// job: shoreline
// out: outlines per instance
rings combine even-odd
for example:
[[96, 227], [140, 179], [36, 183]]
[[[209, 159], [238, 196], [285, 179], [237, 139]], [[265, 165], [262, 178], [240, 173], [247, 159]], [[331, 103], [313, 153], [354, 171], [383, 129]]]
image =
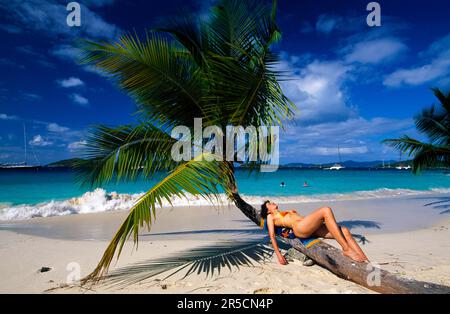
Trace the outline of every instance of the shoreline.
[[[320, 207], [329, 206], [333, 209], [339, 223], [346, 226], [355, 233], [373, 234], [412, 231], [429, 227], [437, 223], [448, 214], [448, 208], [442, 208], [450, 199], [450, 194], [436, 193], [419, 195], [403, 195], [391, 197], [366, 199], [317, 201], [301, 203], [279, 203], [281, 211], [295, 209], [305, 215]], [[113, 211], [65, 215], [46, 217], [37, 217], [33, 219], [0, 221], [0, 231], [12, 231], [17, 233], [68, 240], [110, 240], [126, 216], [129, 210], [115, 210]], [[212, 238], [225, 229], [232, 235], [235, 230], [245, 231], [249, 234], [258, 233], [259, 228], [252, 223], [232, 204], [219, 206], [196, 205], [168, 207], [158, 209], [155, 223], [150, 234], [154, 238], [167, 237], [172, 232], [172, 236], [177, 236], [175, 231], [185, 233], [178, 236], [188, 236], [196, 238], [194, 232], [213, 230], [218, 232], [210, 232]], [[194, 214], [195, 218], [191, 217], [190, 213]]]
[[[130, 209], [133, 204], [145, 193], [127, 194], [120, 194], [116, 192], [108, 192], [100, 187], [96, 189], [85, 193], [80, 196], [62, 200], [51, 200], [36, 204], [20, 204], [0, 203], [0, 223], [26, 221], [38, 218], [46, 218], [58, 216], [66, 216], [82, 214], [103, 213], [126, 211]], [[249, 204], [256, 205], [261, 204], [264, 200], [269, 199], [280, 204], [290, 204], [295, 205], [322, 202], [348, 201], [365, 200], [379, 200], [393, 198], [399, 198], [411, 196], [424, 197], [436, 197], [450, 195], [450, 188], [434, 188], [426, 190], [397, 189], [381, 188], [381, 189], [357, 191], [344, 193], [330, 193], [287, 195], [267, 196], [240, 194]], [[164, 209], [176, 207], [187, 207], [191, 206], [202, 207], [211, 207], [210, 203], [200, 197], [188, 194], [186, 199], [174, 198], [171, 205], [165, 201], [160, 209]], [[220, 204], [217, 206], [233, 206], [224, 194], [219, 194]]]

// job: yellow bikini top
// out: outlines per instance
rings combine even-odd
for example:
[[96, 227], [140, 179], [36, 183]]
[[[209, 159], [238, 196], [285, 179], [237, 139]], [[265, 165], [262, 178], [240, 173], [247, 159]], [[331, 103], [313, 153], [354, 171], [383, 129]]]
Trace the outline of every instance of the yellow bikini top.
[[[298, 214], [297, 213], [295, 210], [290, 210], [292, 211], [285, 212], [281, 212], [277, 211], [277, 212], [275, 215], [275, 220], [282, 219], [283, 224], [284, 226], [284, 218], [287, 214], [292, 213]], [[261, 219], [260, 224], [260, 228], [263, 229], [267, 230], [267, 220], [262, 218]]]
[[277, 212], [274, 216], [274, 220], [278, 221], [278, 219], [281, 219], [281, 223], [278, 224], [282, 226], [286, 226], [286, 224], [284, 222], [285, 216], [291, 213], [293, 213], [297, 214], [298, 213], [294, 210], [290, 210], [292, 211], [282, 212]]

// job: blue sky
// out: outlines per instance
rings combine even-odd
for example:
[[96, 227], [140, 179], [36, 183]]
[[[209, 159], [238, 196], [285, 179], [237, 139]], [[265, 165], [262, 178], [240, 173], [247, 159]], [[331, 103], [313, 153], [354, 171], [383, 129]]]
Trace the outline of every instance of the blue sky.
[[[436, 102], [429, 88], [438, 87], [448, 91], [450, 87], [450, 18], [450, 2], [443, 0], [415, 1], [381, 1], [382, 27], [369, 27], [366, 22], [368, 1], [358, 0], [338, 1], [312, 0], [292, 1], [280, 0], [278, 18], [284, 38], [275, 48], [282, 58], [277, 68], [289, 72], [291, 79], [282, 83], [283, 90], [297, 104], [299, 111], [282, 136], [280, 147], [282, 162], [331, 162], [337, 160], [337, 144], [341, 147], [342, 159], [349, 160], [399, 159], [398, 153], [380, 144], [381, 140], [407, 133], [416, 137], [412, 117], [422, 109]], [[135, 30], [139, 32], [157, 25], [166, 19], [187, 12], [203, 15], [214, 1], [191, 0], [139, 1], [113, 0], [80, 0], [82, 25], [78, 28], [71, 28], [66, 25], [67, 12], [64, 6], [70, 1], [42, 0], [11, 0], [0, 2], [0, 33], [1, 37], [0, 74], [0, 163], [23, 161], [23, 122], [26, 123], [30, 163], [44, 163], [78, 156], [87, 127], [97, 124], [119, 125], [133, 122], [134, 103], [104, 76], [89, 67], [77, 65], [74, 60], [78, 52], [71, 46], [76, 38], [84, 37], [100, 40], [113, 40], [125, 32]]]

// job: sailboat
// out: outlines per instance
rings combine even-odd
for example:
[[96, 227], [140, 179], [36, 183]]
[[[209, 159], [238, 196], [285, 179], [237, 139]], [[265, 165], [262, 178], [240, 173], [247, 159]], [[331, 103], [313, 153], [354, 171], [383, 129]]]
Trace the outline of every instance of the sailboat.
[[400, 156], [399, 160], [400, 164], [394, 168], [398, 169], [396, 170], [409, 170], [413, 168], [409, 165], [406, 165], [405, 167], [405, 165], [401, 163], [402, 159], [402, 154], [400, 151]]
[[339, 163], [336, 163], [332, 166], [328, 168], [325, 168], [325, 170], [340, 170], [345, 168], [342, 164], [341, 156], [340, 151], [340, 147], [338, 144], [338, 151]]
[[27, 142], [26, 135], [26, 130], [25, 123], [23, 123], [24, 137], [24, 162], [14, 163], [0, 164], [0, 169], [25, 169], [38, 168], [35, 166], [29, 165], [28, 162]]

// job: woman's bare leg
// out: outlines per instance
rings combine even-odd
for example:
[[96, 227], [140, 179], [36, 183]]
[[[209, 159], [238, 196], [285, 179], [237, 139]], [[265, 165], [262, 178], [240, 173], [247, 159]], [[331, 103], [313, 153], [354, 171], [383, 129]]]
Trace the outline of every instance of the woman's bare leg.
[[312, 234], [315, 236], [321, 238], [330, 239], [334, 239], [334, 238], [327, 228], [325, 224], [323, 224]]
[[365, 261], [369, 261], [367, 257], [364, 253], [360, 247], [354, 239], [351, 233], [348, 228], [345, 227], [341, 227], [342, 232], [347, 242], [351, 247], [351, 248], [359, 254]]
[[[340, 227], [341, 231], [350, 247], [360, 255], [364, 260], [369, 261], [367, 257], [354, 239], [350, 231], [347, 227]], [[331, 234], [326, 226], [327, 225], [323, 225], [312, 235], [319, 237], [329, 239], [334, 239], [333, 235]]]
[[342, 248], [344, 255], [345, 255], [356, 261], [362, 261], [364, 260], [347, 242], [336, 221], [333, 213], [330, 207], [323, 207], [306, 216], [303, 220], [300, 221], [295, 225], [294, 232], [297, 237], [309, 237], [315, 232], [322, 226], [324, 221], [328, 230], [336, 241], [339, 243]]

